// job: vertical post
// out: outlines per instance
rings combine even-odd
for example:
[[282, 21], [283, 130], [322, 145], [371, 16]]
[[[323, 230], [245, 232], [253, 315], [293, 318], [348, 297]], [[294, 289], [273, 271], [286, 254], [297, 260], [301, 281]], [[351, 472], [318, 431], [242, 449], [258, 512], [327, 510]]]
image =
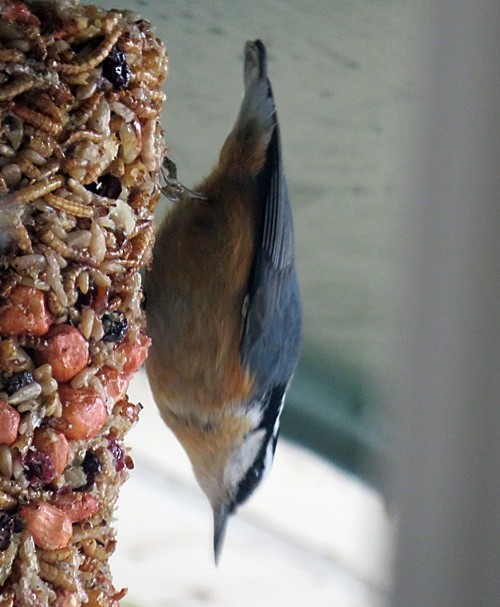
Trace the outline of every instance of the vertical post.
[[394, 607], [498, 607], [500, 603], [500, 292], [500, 3], [496, 0], [443, 0], [422, 2], [416, 51], [419, 55], [418, 106], [412, 125], [399, 196], [410, 205], [401, 243], [402, 295], [399, 322], [398, 383], [393, 405], [404, 440], [394, 486], [400, 515], [394, 567]]

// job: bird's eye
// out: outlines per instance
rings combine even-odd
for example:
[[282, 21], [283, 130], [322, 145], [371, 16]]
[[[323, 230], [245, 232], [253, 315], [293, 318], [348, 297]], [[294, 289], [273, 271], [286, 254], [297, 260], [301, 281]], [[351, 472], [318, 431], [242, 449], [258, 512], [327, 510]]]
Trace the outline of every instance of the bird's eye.
[[259, 457], [257, 461], [252, 466], [248, 471], [238, 486], [236, 495], [234, 501], [236, 506], [240, 505], [247, 500], [261, 482], [263, 475], [264, 465], [264, 461], [262, 457]]

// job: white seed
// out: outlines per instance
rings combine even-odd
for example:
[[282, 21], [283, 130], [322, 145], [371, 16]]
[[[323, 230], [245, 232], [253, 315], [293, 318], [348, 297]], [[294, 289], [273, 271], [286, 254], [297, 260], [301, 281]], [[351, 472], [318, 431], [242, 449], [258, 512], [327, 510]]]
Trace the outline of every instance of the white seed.
[[8, 402], [12, 405], [22, 403], [26, 401], [31, 400], [37, 398], [41, 394], [42, 390], [41, 386], [38, 382], [34, 382], [21, 388], [15, 392], [8, 398]]
[[103, 261], [105, 257], [106, 253], [106, 247], [105, 236], [103, 230], [97, 221], [93, 221], [91, 227], [91, 240], [89, 246], [89, 250], [92, 256], [99, 262]]

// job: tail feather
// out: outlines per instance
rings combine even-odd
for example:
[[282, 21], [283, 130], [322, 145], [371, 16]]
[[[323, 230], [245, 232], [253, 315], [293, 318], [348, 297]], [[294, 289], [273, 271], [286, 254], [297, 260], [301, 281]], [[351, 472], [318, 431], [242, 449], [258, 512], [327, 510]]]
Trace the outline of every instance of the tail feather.
[[267, 62], [265, 45], [258, 39], [254, 42], [247, 42], [245, 46], [245, 56], [244, 73], [245, 93], [236, 125], [243, 137], [249, 133], [257, 133], [266, 139], [266, 147], [270, 138], [276, 121], [275, 114], [275, 105], [269, 80], [267, 76]]
[[277, 122], [275, 106], [270, 83], [267, 76], [267, 69], [266, 52], [263, 43], [258, 40], [254, 42], [247, 42], [245, 46], [245, 57], [244, 74], [245, 92], [236, 123], [222, 150], [220, 159], [221, 163], [227, 170], [242, 171], [256, 176], [264, 165], [267, 149]]
[[245, 46], [244, 82], [246, 90], [254, 80], [267, 79], [267, 62], [266, 49], [264, 45], [260, 40], [253, 41], [248, 41]]

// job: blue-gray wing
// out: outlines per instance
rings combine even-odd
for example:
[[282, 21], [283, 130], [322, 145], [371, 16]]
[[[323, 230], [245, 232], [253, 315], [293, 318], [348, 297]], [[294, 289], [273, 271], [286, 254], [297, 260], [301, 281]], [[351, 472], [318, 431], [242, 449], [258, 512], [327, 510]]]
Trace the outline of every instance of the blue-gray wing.
[[[294, 236], [292, 215], [282, 163], [279, 127], [276, 119], [268, 150], [265, 164], [258, 178], [261, 205], [261, 229], [257, 231], [254, 257], [243, 315], [243, 331], [241, 345], [241, 354], [243, 365], [250, 369], [260, 393], [266, 392], [278, 385], [287, 386], [297, 363], [301, 336], [301, 307], [294, 260]], [[272, 95], [270, 86], [268, 94]]]

